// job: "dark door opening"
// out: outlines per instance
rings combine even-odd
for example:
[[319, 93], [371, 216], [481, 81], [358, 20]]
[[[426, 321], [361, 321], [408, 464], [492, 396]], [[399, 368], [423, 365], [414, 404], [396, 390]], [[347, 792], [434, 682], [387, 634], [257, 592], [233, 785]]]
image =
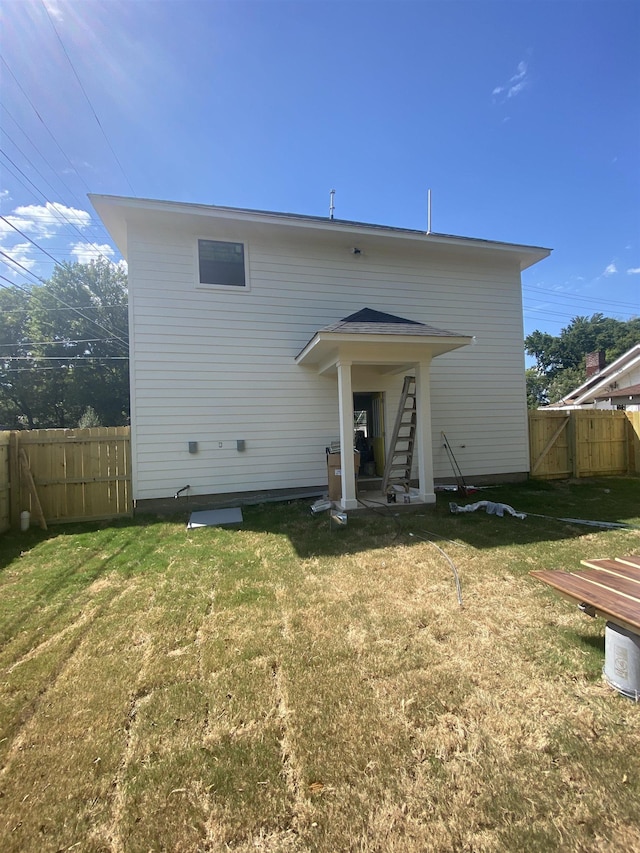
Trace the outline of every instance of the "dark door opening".
[[384, 474], [385, 457], [383, 392], [360, 392], [353, 395], [354, 411], [354, 446], [360, 453], [360, 476], [367, 476], [380, 477]]

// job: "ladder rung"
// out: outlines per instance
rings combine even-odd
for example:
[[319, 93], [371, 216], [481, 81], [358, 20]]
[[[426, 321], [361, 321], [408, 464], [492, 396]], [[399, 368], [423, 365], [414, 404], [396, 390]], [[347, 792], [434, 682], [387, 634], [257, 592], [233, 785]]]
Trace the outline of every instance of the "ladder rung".
[[[400, 484], [406, 490], [409, 485], [412, 467], [417, 417], [417, 411], [416, 407], [417, 395], [415, 376], [405, 376], [388, 458], [385, 467], [382, 486], [384, 492], [393, 484]], [[407, 445], [402, 450], [401, 445]]]

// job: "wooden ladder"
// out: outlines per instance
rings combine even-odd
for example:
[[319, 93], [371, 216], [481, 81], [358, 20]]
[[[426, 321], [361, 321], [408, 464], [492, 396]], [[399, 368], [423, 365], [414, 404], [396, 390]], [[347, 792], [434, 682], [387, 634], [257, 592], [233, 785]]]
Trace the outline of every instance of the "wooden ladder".
[[405, 376], [389, 452], [385, 466], [382, 484], [382, 493], [386, 494], [393, 486], [400, 485], [405, 492], [409, 492], [415, 440], [417, 414], [416, 409], [416, 385], [414, 376]]

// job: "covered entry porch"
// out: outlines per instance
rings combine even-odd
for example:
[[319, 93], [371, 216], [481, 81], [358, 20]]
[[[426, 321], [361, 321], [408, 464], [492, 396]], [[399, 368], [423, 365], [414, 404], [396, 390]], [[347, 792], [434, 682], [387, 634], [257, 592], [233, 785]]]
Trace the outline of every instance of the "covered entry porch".
[[354, 459], [352, 452], [354, 438], [354, 371], [361, 367], [382, 374], [404, 375], [410, 373], [415, 374], [416, 412], [416, 427], [414, 451], [417, 458], [418, 500], [423, 503], [435, 503], [432, 449], [430, 373], [433, 358], [471, 343], [473, 338], [386, 313], [367, 308], [319, 330], [295, 358], [299, 365], [313, 369], [322, 375], [336, 375], [338, 400], [340, 445], [343, 450], [341, 465], [341, 510], [352, 510], [358, 507], [355, 478]]

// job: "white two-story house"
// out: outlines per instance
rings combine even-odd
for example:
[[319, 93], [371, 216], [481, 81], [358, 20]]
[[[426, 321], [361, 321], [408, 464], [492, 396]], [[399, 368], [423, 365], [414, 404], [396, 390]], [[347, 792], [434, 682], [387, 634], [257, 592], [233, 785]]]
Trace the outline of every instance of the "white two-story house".
[[[327, 483], [326, 447], [338, 440], [343, 448], [353, 446], [355, 425], [366, 438], [370, 472], [382, 472], [405, 374], [415, 374], [417, 407], [414, 467], [420, 501], [434, 502], [434, 480], [452, 478], [451, 462], [443, 443], [443, 432], [468, 483], [525, 476], [529, 468], [520, 272], [548, 256], [548, 249], [318, 217], [92, 194], [91, 201], [128, 263], [133, 497], [138, 503], [171, 496], [188, 484], [192, 496], [318, 488]], [[344, 453], [341, 467], [342, 508], [356, 507], [353, 454]]]

